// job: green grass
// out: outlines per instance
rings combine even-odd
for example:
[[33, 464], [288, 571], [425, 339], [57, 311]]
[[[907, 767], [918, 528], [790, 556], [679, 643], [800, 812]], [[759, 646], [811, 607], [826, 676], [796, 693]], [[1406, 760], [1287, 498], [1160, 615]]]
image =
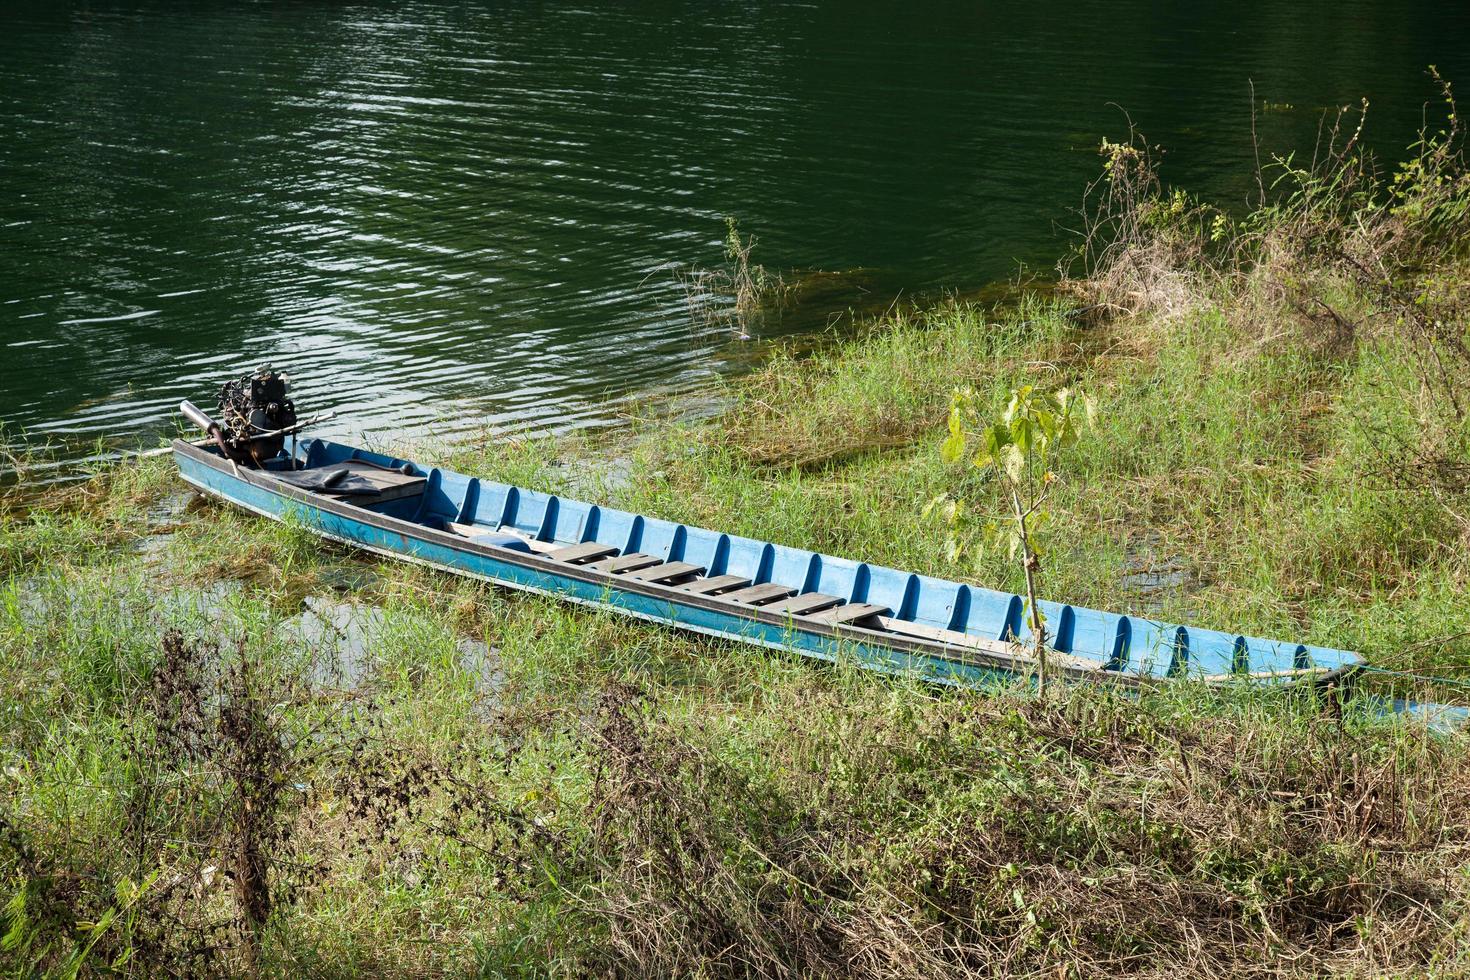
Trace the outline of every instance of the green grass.
[[[150, 890], [92, 946], [83, 969], [161, 970], [350, 973], [946, 976], [972, 968], [1051, 976], [1066, 962], [1085, 973], [1358, 971], [1458, 965], [1459, 851], [1466, 833], [1454, 804], [1470, 773], [1460, 745], [1360, 716], [1336, 721], [1312, 701], [1181, 687], [1136, 701], [1085, 689], [1043, 705], [1021, 689], [984, 696], [937, 690], [684, 634], [396, 564], [368, 561], [285, 528], [207, 504], [185, 511], [160, 549], [140, 552], [140, 518], [175, 488], [164, 464], [104, 475], [82, 496], [10, 518], [3, 532], [14, 574], [0, 605], [0, 686], [17, 694], [1, 721], [6, 891], [28, 897], [7, 923], [23, 941], [2, 954], [11, 972], [63, 970], [117, 900], [118, 881], [151, 881]], [[931, 413], [942, 413], [944, 377], [889, 410], [918, 435], [910, 448], [859, 454], [813, 470], [758, 461], [722, 427], [650, 432], [632, 440], [632, 478], [591, 492], [654, 512], [944, 573], [939, 530], [917, 519], [918, 504], [954, 476], [938, 463]], [[202, 666], [206, 691], [243, 655], [257, 665], [286, 790], [270, 882], [278, 903], [252, 955], [230, 886], [219, 875], [238, 851], [230, 755], [181, 751], [155, 696], [169, 669], [159, 643], [166, 629], [222, 641]], [[1193, 429], [1183, 418], [1163, 428], [1181, 433], [1109, 458], [1103, 441], [1128, 442], [1117, 363], [1091, 369], [1111, 408], [1072, 503], [1094, 516], [1115, 512], [1183, 548], [1209, 545], [1210, 535], [1171, 531], [1227, 504], [1236, 515], [1269, 488], [1200, 502], [1163, 482], [1151, 499], [1137, 480], [1200, 464], [1176, 444]], [[776, 362], [788, 385], [804, 370], [836, 400], [890, 393], [864, 370], [880, 349], [943, 348], [950, 311], [803, 362]], [[381, 609], [362, 644], [363, 677], [355, 687], [306, 682], [333, 645], [304, 643], [288, 625], [310, 595]], [[554, 488], [575, 472], [546, 444], [459, 451], [454, 465]], [[1053, 586], [1105, 604], [1131, 527], [1101, 521], [1087, 569], [1059, 573]], [[1069, 322], [1053, 309], [1041, 333], [976, 377], [1001, 390], [1069, 341]], [[1161, 367], [1143, 388], [1197, 392], [1197, 406], [1241, 406], [1233, 387]], [[460, 652], [466, 638], [493, 646], [500, 675], [487, 684]], [[1293, 443], [1264, 429], [1247, 439], [1255, 460]], [[1300, 467], [1248, 468], [1244, 479], [1303, 481]], [[190, 949], [201, 922], [218, 926], [218, 952]], [[1204, 606], [1271, 619], [1271, 601]], [[777, 408], [767, 391], [730, 417]], [[1184, 499], [1196, 510], [1172, 519], [1163, 502]], [[989, 315], [968, 311], [975, 334]]]

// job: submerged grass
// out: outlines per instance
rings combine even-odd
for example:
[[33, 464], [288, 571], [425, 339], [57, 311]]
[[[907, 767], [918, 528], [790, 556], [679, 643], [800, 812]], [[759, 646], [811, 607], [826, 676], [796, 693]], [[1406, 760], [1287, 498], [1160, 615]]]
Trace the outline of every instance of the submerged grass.
[[[1459, 975], [1467, 972], [1470, 764], [1465, 741], [1309, 695], [1173, 686], [1133, 698], [1085, 687], [1039, 701], [1025, 688], [951, 692], [686, 634], [355, 554], [210, 503], [185, 501], [167, 463], [141, 462], [9, 510], [0, 520], [0, 967], [10, 974], [645, 976], [765, 977]], [[1057, 497], [1046, 594], [1072, 602], [1357, 649], [1379, 666], [1451, 676], [1470, 667], [1464, 500], [1443, 474], [1468, 463], [1443, 394], [1426, 381], [1423, 335], [1395, 329], [1376, 287], [1318, 268], [1316, 298], [1361, 321], [1349, 339], [1304, 296], [1300, 253], [1289, 290], [1241, 246], [1228, 277], [1204, 246], [1155, 241], [1140, 221], [1125, 265], [1154, 261], [1143, 288], [1117, 267], [1096, 268], [1085, 317], [1065, 294], [1033, 295], [1002, 310], [960, 303], [892, 318], [811, 356], [778, 356], [752, 378], [732, 383], [728, 413], [702, 424], [646, 426], [618, 443], [619, 466], [598, 468], [607, 444], [524, 442], [453, 447], [440, 460], [461, 470], [788, 543], [1014, 590], [1021, 573], [1002, 555], [959, 566], [944, 558], [944, 528], [919, 519], [923, 502], [944, 490], [984, 503], [993, 487], [941, 465], [937, 450], [951, 387], [964, 382], [998, 405], [1018, 383], [1081, 384], [1100, 401], [1100, 429], [1080, 446]], [[1463, 282], [1453, 248], [1414, 275]]]

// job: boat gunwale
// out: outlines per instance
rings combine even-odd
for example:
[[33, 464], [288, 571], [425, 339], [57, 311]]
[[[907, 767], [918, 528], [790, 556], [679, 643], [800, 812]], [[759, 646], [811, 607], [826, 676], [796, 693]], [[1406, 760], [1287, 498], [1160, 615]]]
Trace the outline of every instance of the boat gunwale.
[[[601, 587], [770, 626], [791, 629], [827, 640], [848, 641], [910, 655], [916, 654], [967, 667], [1026, 677], [1037, 664], [1021, 645], [975, 636], [974, 641], [1015, 646], [1015, 653], [979, 649], [848, 624], [831, 624], [805, 617], [773, 613], [754, 606], [681, 590], [676, 586], [643, 581], [557, 560], [545, 555], [482, 544], [465, 537], [301, 489], [271, 477], [269, 471], [245, 469], [202, 446], [182, 439], [171, 443], [175, 454], [186, 456], [230, 478], [246, 482], [276, 496], [313, 509], [446, 548]], [[1053, 664], [1050, 673], [1072, 679], [1136, 689], [1163, 684], [1173, 680], [1193, 680], [1213, 686], [1264, 680], [1243, 674], [1187, 678], [1163, 678], [1109, 669], [1101, 662], [1086, 668], [1064, 662]], [[462, 574], [523, 591], [544, 591], [393, 550], [378, 548], [313, 527], [314, 534], [390, 557], [414, 561], [455, 574]], [[1327, 686], [1353, 675], [1361, 665], [1352, 663], [1269, 675], [1296, 678], [1283, 682], [1280, 687]], [[262, 512], [214, 488], [200, 485], [181, 472], [181, 478], [202, 492], [278, 521], [281, 516]], [[689, 628], [689, 624], [656, 617], [646, 617], [679, 628]], [[739, 641], [740, 636], [722, 631], [707, 631]], [[593, 604], [627, 613], [605, 602]]]

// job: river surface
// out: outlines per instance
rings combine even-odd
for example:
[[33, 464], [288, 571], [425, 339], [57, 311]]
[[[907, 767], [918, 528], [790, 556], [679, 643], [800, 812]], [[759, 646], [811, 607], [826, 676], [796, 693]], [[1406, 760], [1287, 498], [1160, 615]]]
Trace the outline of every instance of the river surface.
[[[184, 396], [210, 407], [218, 382], [264, 361], [292, 370], [303, 409], [338, 409], [331, 431], [376, 440], [436, 433], [547, 431], [603, 424], [656, 398], [707, 391], [714, 376], [753, 364], [765, 339], [826, 329], [893, 302], [975, 290], [1029, 267], [1045, 272], [1070, 242], [1062, 229], [1097, 166], [1098, 141], [1127, 132], [1123, 109], [1166, 156], [1166, 178], [1224, 203], [1243, 203], [1252, 186], [1249, 81], [1255, 81], [1261, 141], [1279, 150], [1310, 146], [1325, 108], [1370, 98], [1369, 141], [1390, 154], [1410, 142], [1434, 90], [1424, 71], [1431, 62], [1470, 90], [1470, 4], [1396, 0], [1317, 2], [840, 2], [338, 2], [303, 0], [126, 3], [7, 0], [0, 15], [0, 413], [9, 441], [61, 443], [72, 460], [96, 445], [149, 445], [172, 427], [172, 407]], [[674, 272], [720, 265], [726, 215], [758, 239], [753, 257], [806, 289], [746, 339], [723, 325], [692, 321]]]

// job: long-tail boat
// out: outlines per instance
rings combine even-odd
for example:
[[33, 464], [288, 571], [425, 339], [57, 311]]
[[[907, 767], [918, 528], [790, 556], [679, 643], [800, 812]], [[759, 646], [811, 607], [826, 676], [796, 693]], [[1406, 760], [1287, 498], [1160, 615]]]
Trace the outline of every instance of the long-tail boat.
[[[213, 442], [175, 441], [171, 446], [182, 477], [199, 491], [271, 519], [292, 521], [322, 537], [384, 555], [690, 630], [830, 660], [846, 657], [865, 667], [956, 684], [974, 684], [1036, 672], [1021, 596], [698, 527], [468, 476], [318, 438], [294, 439], [301, 424], [270, 430], [268, 415], [230, 434], [188, 402], [182, 409], [213, 436]], [[1352, 652], [1252, 637], [1043, 601], [1048, 675], [1134, 686], [1184, 676], [1211, 683], [1324, 684], [1354, 671], [1361, 659]]]

